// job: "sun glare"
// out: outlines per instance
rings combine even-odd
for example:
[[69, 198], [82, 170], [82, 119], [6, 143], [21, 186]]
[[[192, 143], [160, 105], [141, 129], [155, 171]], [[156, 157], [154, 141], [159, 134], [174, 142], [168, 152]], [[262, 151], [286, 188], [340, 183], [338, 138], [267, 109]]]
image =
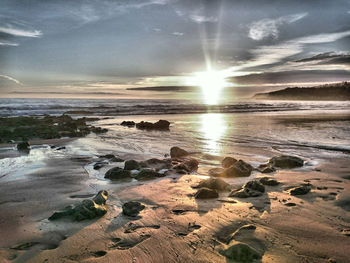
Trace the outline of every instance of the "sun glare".
[[204, 102], [209, 105], [213, 105], [219, 103], [220, 99], [221, 92], [224, 87], [228, 85], [227, 81], [226, 80], [227, 76], [226, 72], [222, 71], [212, 70], [208, 70], [204, 72], [196, 72], [193, 78], [193, 84], [200, 87], [202, 91], [203, 97]]

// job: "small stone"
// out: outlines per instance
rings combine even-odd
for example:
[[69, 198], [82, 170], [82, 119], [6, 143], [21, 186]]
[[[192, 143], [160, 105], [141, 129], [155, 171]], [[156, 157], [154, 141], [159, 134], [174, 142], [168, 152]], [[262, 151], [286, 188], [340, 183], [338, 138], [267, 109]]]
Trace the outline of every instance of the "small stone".
[[219, 195], [217, 191], [218, 190], [206, 188], [200, 188], [196, 193], [194, 197], [197, 199], [204, 199], [217, 198]]
[[139, 212], [143, 210], [145, 207], [144, 205], [139, 202], [135, 201], [131, 201], [126, 203], [122, 205], [123, 213], [123, 214], [129, 216], [134, 217], [138, 216]]
[[295, 187], [291, 189], [290, 190], [290, 194], [294, 196], [297, 195], [304, 195], [310, 192], [311, 188], [310, 185], [300, 185], [302, 186]]

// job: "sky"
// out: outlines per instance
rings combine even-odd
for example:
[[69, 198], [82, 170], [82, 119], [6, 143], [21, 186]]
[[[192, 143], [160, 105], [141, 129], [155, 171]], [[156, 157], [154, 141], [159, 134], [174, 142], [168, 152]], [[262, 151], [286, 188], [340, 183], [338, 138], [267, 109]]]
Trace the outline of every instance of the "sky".
[[222, 72], [228, 82], [234, 86], [239, 86], [314, 85], [322, 83], [350, 80], [350, 0], [230, 0], [223, 1], [207, 0], [132, 0], [124, 1], [100, 0], [0, 0], [0, 93], [5, 94], [50, 92], [54, 94], [64, 93], [71, 94], [92, 94], [117, 93], [124, 89], [133, 87], [194, 85], [196, 73], [210, 69]]

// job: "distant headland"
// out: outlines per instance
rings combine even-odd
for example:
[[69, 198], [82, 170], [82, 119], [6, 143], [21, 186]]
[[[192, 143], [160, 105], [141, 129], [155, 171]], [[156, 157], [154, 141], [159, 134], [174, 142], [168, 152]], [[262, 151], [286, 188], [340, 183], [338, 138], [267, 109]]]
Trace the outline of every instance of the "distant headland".
[[330, 100], [345, 101], [350, 100], [350, 82], [343, 82], [341, 83], [328, 84], [319, 86], [311, 87], [290, 87], [280, 90], [264, 93], [258, 93], [253, 96], [254, 99], [282, 100], [321, 100], [325, 101]]

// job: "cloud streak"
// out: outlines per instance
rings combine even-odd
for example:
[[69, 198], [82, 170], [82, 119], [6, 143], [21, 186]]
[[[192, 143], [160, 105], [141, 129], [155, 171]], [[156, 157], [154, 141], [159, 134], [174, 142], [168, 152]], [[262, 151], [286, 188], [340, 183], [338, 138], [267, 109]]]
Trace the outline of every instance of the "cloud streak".
[[8, 34], [13, 36], [22, 37], [28, 37], [33, 38], [40, 37], [42, 36], [42, 32], [38, 30], [29, 30], [18, 28], [16, 28], [10, 25], [6, 25], [8, 26], [0, 26], [0, 33], [3, 33]]
[[16, 79], [6, 75], [0, 75], [0, 78], [5, 78], [3, 79], [9, 80], [19, 85], [23, 85], [20, 81]]
[[295, 22], [307, 16], [309, 14], [307, 13], [300, 13], [298, 14], [289, 15], [281, 17], [280, 17], [276, 19], [268, 19], [268, 18], [257, 21], [254, 22], [250, 24], [249, 34], [248, 34], [251, 39], [258, 41], [262, 40], [266, 38], [271, 37], [275, 39], [277, 39], [279, 34], [279, 27], [284, 24], [290, 24]]

